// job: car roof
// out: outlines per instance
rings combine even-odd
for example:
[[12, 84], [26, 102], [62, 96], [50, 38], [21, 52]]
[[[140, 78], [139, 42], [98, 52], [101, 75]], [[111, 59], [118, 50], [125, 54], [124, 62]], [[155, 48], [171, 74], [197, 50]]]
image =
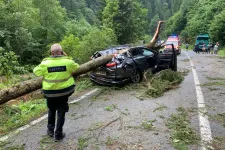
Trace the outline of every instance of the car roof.
[[139, 48], [143, 48], [150, 49], [145, 46], [136, 46], [134, 47], [129, 48], [132, 49]]

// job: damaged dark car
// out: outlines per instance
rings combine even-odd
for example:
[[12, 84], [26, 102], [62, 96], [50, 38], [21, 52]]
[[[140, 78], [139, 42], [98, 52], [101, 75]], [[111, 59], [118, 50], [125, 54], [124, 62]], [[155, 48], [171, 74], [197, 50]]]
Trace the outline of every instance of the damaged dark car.
[[[98, 57], [100, 57], [107, 54], [115, 54], [115, 56], [108, 63], [99, 67], [95, 70], [91, 72], [89, 76], [92, 81], [98, 84], [105, 85], [116, 85], [121, 86], [126, 84], [130, 82], [134, 83], [138, 83], [142, 80], [144, 71], [149, 70], [149, 69], [154, 73], [164, 69], [169, 69], [170, 67], [173, 71], [177, 71], [177, 56], [175, 52], [173, 44], [172, 46], [172, 51], [169, 53], [165, 53], [161, 51], [156, 51], [143, 46], [134, 47], [130, 48], [121, 46], [116, 48], [97, 52], [93, 55], [92, 54], [92, 59], [94, 59]], [[116, 54], [118, 50], [124, 49], [126, 48], [128, 49], [119, 54]]]

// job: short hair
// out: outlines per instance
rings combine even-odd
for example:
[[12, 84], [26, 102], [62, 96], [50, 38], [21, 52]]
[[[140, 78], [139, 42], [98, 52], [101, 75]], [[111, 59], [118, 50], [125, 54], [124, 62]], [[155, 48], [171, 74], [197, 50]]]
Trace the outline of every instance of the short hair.
[[51, 52], [62, 52], [62, 48], [60, 44], [56, 43], [57, 44], [53, 44], [51, 47]]

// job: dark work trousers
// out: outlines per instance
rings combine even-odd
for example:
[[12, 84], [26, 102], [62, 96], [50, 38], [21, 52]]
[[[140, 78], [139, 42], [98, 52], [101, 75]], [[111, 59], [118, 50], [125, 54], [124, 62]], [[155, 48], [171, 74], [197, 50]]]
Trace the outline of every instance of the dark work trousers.
[[[63, 126], [65, 121], [65, 113], [69, 111], [68, 100], [68, 96], [64, 96], [66, 97], [49, 98], [47, 98], [48, 114], [48, 123], [47, 127], [50, 131], [54, 132], [54, 128], [55, 130], [55, 135], [57, 135], [62, 134], [63, 130]], [[57, 114], [57, 119], [56, 128], [55, 128], [56, 112]]]

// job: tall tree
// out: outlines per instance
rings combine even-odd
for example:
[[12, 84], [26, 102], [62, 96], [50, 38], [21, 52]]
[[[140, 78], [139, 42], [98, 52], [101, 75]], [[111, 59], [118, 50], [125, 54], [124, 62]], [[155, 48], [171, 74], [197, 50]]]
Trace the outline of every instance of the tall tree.
[[144, 33], [146, 25], [147, 10], [142, 8], [141, 4], [136, 0], [135, 1], [127, 0], [107, 0], [106, 3], [107, 5], [103, 12], [103, 25], [114, 30], [117, 36], [118, 42], [121, 44], [130, 43], [134, 42], [140, 38]]
[[34, 30], [34, 36], [39, 39], [40, 39], [41, 44], [42, 44], [45, 46], [49, 43], [60, 41], [65, 32], [65, 26], [64, 26], [66, 22], [66, 13], [65, 9], [62, 8], [58, 0], [41, 0], [43, 1], [38, 0], [34, 0], [35, 7], [39, 9], [39, 13], [40, 17], [39, 19], [40, 25], [37, 29]]
[[[25, 61], [29, 60], [28, 57], [32, 61], [36, 61], [32, 58], [35, 58], [37, 56], [34, 51], [35, 51], [34, 45], [38, 45], [35, 39], [33, 38], [32, 33], [32, 29], [39, 25], [39, 23], [37, 19], [38, 17], [38, 10], [34, 8], [34, 6], [31, 1], [27, 0], [23, 0], [5, 1], [1, 0], [1, 6], [0, 4], [1, 10], [0, 12], [2, 17], [1, 16], [0, 31], [1, 34], [0, 39], [0, 43], [2, 47], [3, 47], [7, 50], [14, 51], [14, 52], [21, 57], [19, 59], [21, 63], [21, 61]], [[33, 54], [35, 55], [30, 55]]]

